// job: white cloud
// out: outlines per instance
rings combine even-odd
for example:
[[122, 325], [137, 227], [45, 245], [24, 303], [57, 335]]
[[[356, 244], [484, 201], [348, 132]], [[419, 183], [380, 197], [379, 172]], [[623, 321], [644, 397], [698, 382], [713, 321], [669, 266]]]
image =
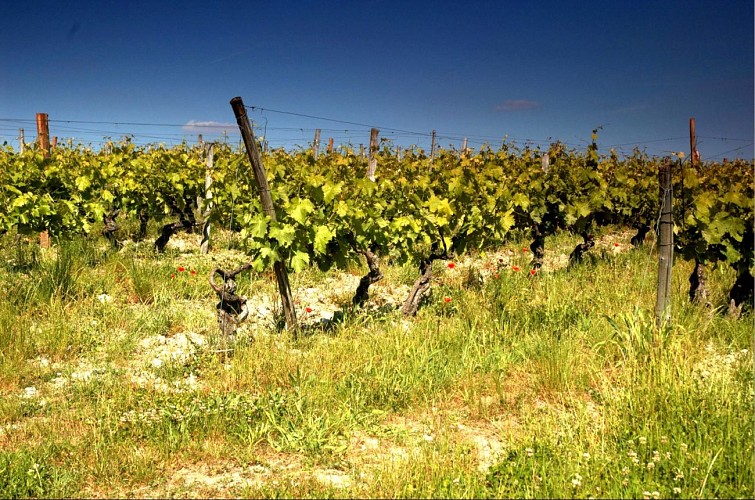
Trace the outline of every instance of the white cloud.
[[238, 131], [237, 124], [213, 121], [203, 121], [191, 120], [181, 127], [185, 132], [202, 133], [200, 132], [209, 133], [221, 134], [224, 132], [231, 132]]
[[500, 112], [506, 112], [526, 110], [533, 109], [539, 107], [539, 103], [535, 101], [524, 99], [509, 99], [495, 106], [494, 110]]

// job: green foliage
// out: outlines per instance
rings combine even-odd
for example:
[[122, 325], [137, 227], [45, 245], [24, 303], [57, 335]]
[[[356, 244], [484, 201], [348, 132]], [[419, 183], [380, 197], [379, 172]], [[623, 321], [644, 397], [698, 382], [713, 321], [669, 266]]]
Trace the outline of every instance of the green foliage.
[[[659, 214], [658, 166], [669, 158], [649, 158], [637, 149], [628, 157], [598, 155], [597, 129], [593, 131], [593, 140], [585, 153], [569, 150], [561, 143], [553, 143], [547, 151], [504, 144], [497, 152], [485, 147], [473, 155], [440, 150], [432, 163], [424, 154], [405, 154], [400, 160], [385, 149], [377, 154], [377, 179], [366, 179], [367, 161], [348, 148], [313, 159], [309, 151], [288, 152], [278, 149], [265, 156], [264, 163], [276, 212], [276, 221], [263, 212], [245, 152], [215, 144], [214, 169], [207, 173], [202, 150], [188, 147], [137, 146], [126, 140], [98, 153], [85, 147], [56, 148], [48, 160], [33, 148], [21, 155], [9, 149], [0, 152], [0, 201], [7, 209], [0, 217], [0, 230], [29, 233], [48, 229], [53, 236], [89, 231], [104, 215], [118, 209], [128, 218], [160, 219], [178, 213], [209, 208], [196, 206], [196, 200], [204, 196], [205, 173], [211, 174], [212, 208], [209, 219], [240, 234], [258, 272], [269, 268], [273, 261], [281, 259], [297, 273], [315, 265], [323, 270], [346, 267], [368, 249], [401, 262], [421, 262], [431, 255], [462, 252], [503, 242], [512, 231], [550, 236], [564, 230], [584, 236], [607, 224], [653, 227]], [[736, 161], [725, 165], [704, 162], [694, 167], [677, 161], [674, 171], [675, 211], [677, 247], [685, 258], [707, 263], [725, 262], [741, 270], [755, 267], [753, 253], [753, 162]], [[548, 153], [548, 165], [540, 160]]]

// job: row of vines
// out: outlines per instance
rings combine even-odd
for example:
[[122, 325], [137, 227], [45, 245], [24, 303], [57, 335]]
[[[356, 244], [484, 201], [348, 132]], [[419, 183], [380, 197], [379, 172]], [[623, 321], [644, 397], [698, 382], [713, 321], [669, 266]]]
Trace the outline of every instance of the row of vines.
[[[174, 147], [138, 146], [126, 140], [99, 152], [83, 146], [53, 149], [49, 159], [32, 147], [21, 155], [8, 148], [0, 152], [0, 232], [34, 233], [47, 230], [53, 236], [88, 234], [102, 222], [105, 234], [118, 243], [117, 217], [139, 220], [138, 238], [145, 238], [149, 219], [163, 224], [155, 246], [161, 251], [173, 233], [209, 221], [240, 233], [251, 260], [249, 266], [261, 271], [280, 259], [295, 273], [314, 265], [325, 271], [366, 257], [370, 270], [353, 301], [364, 302], [369, 285], [380, 278], [378, 257], [387, 257], [400, 264], [414, 263], [421, 274], [403, 312], [413, 315], [431, 277], [432, 263], [472, 249], [499, 246], [510, 234], [529, 235], [535, 273], [542, 266], [546, 237], [567, 230], [582, 237], [569, 260], [577, 263], [594, 244], [593, 232], [609, 224], [636, 228], [632, 243], [638, 246], [655, 226], [659, 213], [658, 169], [662, 162], [673, 162], [675, 252], [697, 264], [692, 279], [691, 298], [699, 300], [705, 265], [730, 264], [738, 275], [730, 295], [736, 306], [751, 301], [755, 260], [753, 246], [754, 203], [753, 162], [691, 164], [678, 157], [652, 159], [637, 149], [631, 156], [598, 155], [595, 135], [586, 152], [573, 151], [556, 142], [547, 151], [504, 144], [498, 151], [486, 147], [471, 155], [442, 150], [431, 160], [421, 150], [398, 157], [387, 147], [377, 154], [377, 179], [367, 177], [367, 160], [348, 149], [315, 157], [310, 150], [287, 152], [281, 149], [266, 153], [263, 159], [278, 220], [274, 221], [264, 214], [245, 153], [222, 143], [213, 145], [213, 167], [207, 169], [207, 148], [184, 145]], [[206, 191], [205, 175], [211, 175], [211, 197]]]

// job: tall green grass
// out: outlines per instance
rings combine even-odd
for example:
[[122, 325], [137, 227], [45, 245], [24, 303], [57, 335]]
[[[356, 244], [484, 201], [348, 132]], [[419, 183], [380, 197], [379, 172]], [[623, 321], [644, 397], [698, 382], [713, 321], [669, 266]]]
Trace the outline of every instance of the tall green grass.
[[[0, 284], [21, 283], [27, 293], [0, 304], [0, 495], [8, 497], [225, 495], [304, 497], [341, 496], [356, 497], [751, 497], [753, 490], [752, 316], [738, 320], [685, 302], [689, 263], [677, 262], [674, 268], [672, 322], [659, 330], [653, 317], [656, 257], [650, 247], [614, 254], [607, 252], [571, 268], [528, 275], [527, 258], [517, 244], [512, 263], [481, 284], [476, 270], [437, 268], [433, 297], [413, 320], [404, 320], [397, 311], [375, 315], [348, 309], [339, 324], [326, 331], [313, 330], [298, 340], [272, 328], [231, 343], [215, 331], [215, 297], [205, 282], [213, 262], [186, 255], [157, 256], [102, 250], [100, 244], [72, 242], [22, 266], [0, 266]], [[169, 481], [178, 470], [195, 470], [205, 464], [217, 464], [217, 470], [246, 475], [252, 465], [270, 469], [263, 482], [202, 490]], [[162, 345], [143, 341], [158, 339], [165, 343], [188, 331], [205, 337], [189, 356], [152, 364]], [[727, 269], [710, 272], [711, 297], [715, 307], [723, 306], [733, 275]], [[386, 268], [386, 282], [411, 283], [416, 269]], [[350, 480], [341, 487], [315, 479], [320, 470], [336, 471]], [[274, 287], [257, 275], [239, 282], [242, 289]], [[307, 286], [318, 286], [326, 276], [313, 271], [300, 279]], [[563, 235], [547, 245], [556, 252], [574, 245]], [[355, 446], [353, 436], [366, 436], [378, 443], [374, 449]]]

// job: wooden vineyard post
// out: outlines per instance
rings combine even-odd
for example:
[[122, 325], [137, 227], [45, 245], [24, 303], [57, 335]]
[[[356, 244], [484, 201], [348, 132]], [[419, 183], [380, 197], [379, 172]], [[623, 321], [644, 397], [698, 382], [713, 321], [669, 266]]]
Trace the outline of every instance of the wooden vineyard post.
[[375, 128], [372, 128], [370, 134], [370, 153], [368, 165], [368, 177], [371, 181], [375, 181], [375, 172], [377, 164], [378, 140], [379, 129]]
[[317, 128], [315, 132], [313, 143], [313, 156], [314, 160], [317, 160], [320, 142], [320, 139], [321, 129]]
[[696, 130], [695, 117], [691, 117], [689, 122], [690, 132], [690, 154], [691, 152], [690, 160], [693, 167], [697, 165], [699, 157], [696, 147]]
[[[206, 147], [203, 138], [203, 134], [198, 134], [197, 139], [197, 145], [201, 154], [203, 158], [206, 153]], [[197, 194], [196, 201], [197, 210], [201, 210], [202, 204], [203, 199], [201, 194]]]
[[19, 132], [19, 153], [22, 154], [25, 152], [25, 144], [24, 129], [20, 127]]
[[331, 138], [329, 138], [327, 149], [328, 154], [332, 153], [333, 149], [334, 140], [331, 136]]
[[48, 115], [45, 113], [37, 113], [36, 116], [38, 142], [38, 146], [45, 158], [49, 158], [50, 154], [50, 143], [48, 121]]
[[[277, 220], [260, 152], [241, 97], [234, 97], [230, 102], [236, 118], [253, 170], [260, 193], [264, 213], [273, 221]], [[274, 264], [274, 270], [282, 302], [287, 327], [292, 330], [295, 338], [297, 337], [297, 321], [290, 286], [286, 269], [282, 261], [278, 260]]]
[[[50, 145], [48, 121], [48, 115], [45, 113], [37, 113], [36, 116], [38, 143], [39, 148], [44, 158], [50, 158]], [[49, 230], [45, 230], [39, 234], [39, 239], [41, 248], [50, 248]]]
[[464, 138], [463, 140], [461, 152], [463, 157], [467, 155], [467, 148], [468, 142], [467, 138]]
[[433, 130], [432, 133], [431, 147], [430, 154], [430, 161], [431, 165], [433, 164], [436, 147], [436, 130]]
[[659, 167], [660, 200], [661, 208], [659, 234], [659, 264], [657, 298], [655, 310], [658, 327], [670, 319], [670, 293], [673, 259], [673, 234], [672, 201], [671, 162], [667, 161]]
[[206, 201], [206, 206], [203, 214], [204, 222], [202, 232], [202, 237], [200, 245], [200, 254], [207, 254], [209, 251], [209, 241], [211, 229], [211, 225], [209, 220], [212, 207], [212, 193], [211, 189], [212, 179], [212, 172], [214, 165], [214, 145], [211, 143], [203, 146], [206, 156], [205, 162], [206, 166], [205, 187], [204, 198]]

